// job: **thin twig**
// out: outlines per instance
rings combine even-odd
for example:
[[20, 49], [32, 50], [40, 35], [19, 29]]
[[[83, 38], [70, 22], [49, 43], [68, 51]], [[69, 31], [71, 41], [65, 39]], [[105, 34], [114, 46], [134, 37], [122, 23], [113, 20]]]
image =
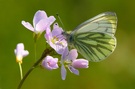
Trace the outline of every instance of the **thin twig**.
[[24, 76], [22, 80], [20, 82], [17, 89], [21, 89], [22, 86], [24, 82], [28, 76], [33, 70], [34, 69], [37, 67], [44, 57], [45, 57], [53, 51], [53, 49], [51, 47], [49, 50], [49, 48], [45, 50], [44, 51], [42, 55], [39, 60], [36, 61], [33, 65], [27, 72]]

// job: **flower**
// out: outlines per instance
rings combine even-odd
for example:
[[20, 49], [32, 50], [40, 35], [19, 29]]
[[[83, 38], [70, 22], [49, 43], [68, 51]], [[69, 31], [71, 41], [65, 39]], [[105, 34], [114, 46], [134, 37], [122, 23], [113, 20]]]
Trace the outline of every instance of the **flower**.
[[22, 21], [22, 25], [28, 29], [36, 34], [41, 34], [42, 32], [48, 28], [50, 28], [50, 26], [55, 20], [54, 16], [47, 17], [47, 15], [45, 11], [39, 10], [35, 13], [33, 20], [33, 26], [28, 22]]
[[22, 63], [23, 56], [24, 57], [26, 56], [30, 53], [26, 50], [24, 50], [24, 44], [22, 43], [18, 43], [15, 50], [14, 51], [14, 52], [16, 56], [16, 60], [18, 63]]
[[76, 49], [72, 49], [71, 51], [68, 51], [68, 48], [66, 48], [62, 55], [61, 62], [61, 66], [62, 64], [61, 69], [61, 76], [63, 81], [64, 79], [65, 81], [67, 72], [65, 67], [67, 67], [70, 71], [70, 72], [75, 74], [78, 75], [79, 75], [79, 73], [78, 69], [75, 68], [88, 68], [88, 64], [89, 64], [88, 60], [82, 59], [77, 59], [78, 54]]
[[62, 54], [67, 46], [67, 42], [63, 37], [62, 32], [63, 32], [62, 28], [59, 27], [57, 23], [56, 22], [53, 26], [53, 29], [51, 33], [51, 30], [48, 28], [46, 31], [45, 37], [47, 41], [47, 42], [58, 54]]
[[43, 59], [45, 60], [43, 60], [41, 65], [43, 65], [41, 66], [49, 70], [57, 69], [58, 67], [58, 63], [57, 65], [58, 59], [59, 58], [54, 58], [50, 56], [45, 56], [47, 57]]

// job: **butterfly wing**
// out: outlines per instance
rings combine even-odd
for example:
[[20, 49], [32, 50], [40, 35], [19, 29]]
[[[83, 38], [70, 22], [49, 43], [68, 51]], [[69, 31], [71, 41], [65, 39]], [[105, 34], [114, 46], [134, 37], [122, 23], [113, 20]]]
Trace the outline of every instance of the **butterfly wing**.
[[87, 60], [95, 62], [98, 62], [104, 59], [110, 55], [114, 50], [116, 46], [116, 38], [114, 36], [116, 30], [117, 24], [117, 17], [115, 13], [111, 12], [106, 12], [101, 14], [100, 14], [93, 18], [88, 20], [81, 24], [76, 28], [75, 29], [70, 35], [72, 35], [69, 38], [69, 43], [73, 45], [78, 51], [81, 55], [85, 57]]

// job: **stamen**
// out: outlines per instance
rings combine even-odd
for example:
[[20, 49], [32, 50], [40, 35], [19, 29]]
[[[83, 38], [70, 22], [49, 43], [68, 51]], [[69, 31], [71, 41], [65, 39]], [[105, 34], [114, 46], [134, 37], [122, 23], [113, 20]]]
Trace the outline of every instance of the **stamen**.
[[60, 41], [62, 41], [66, 39], [62, 34], [57, 35], [54, 37], [58, 38], [57, 42], [58, 40], [60, 44]]
[[60, 40], [55, 36], [51, 39], [52, 44], [53, 43], [54, 44], [58, 41]]

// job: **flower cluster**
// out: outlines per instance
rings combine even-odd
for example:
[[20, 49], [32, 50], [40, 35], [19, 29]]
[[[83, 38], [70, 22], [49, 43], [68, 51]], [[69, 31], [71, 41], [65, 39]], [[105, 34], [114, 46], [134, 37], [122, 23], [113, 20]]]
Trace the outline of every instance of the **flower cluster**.
[[[67, 72], [66, 68], [69, 69], [70, 72], [75, 74], [78, 75], [79, 75], [79, 68], [88, 68], [89, 63], [88, 60], [82, 59], [77, 59], [78, 55], [77, 51], [78, 50], [74, 49], [69, 50], [68, 48], [68, 44], [66, 40], [62, 34], [63, 30], [61, 27], [59, 27], [58, 23], [54, 23], [55, 19], [55, 17], [53, 16], [48, 17], [45, 11], [40, 10], [36, 12], [33, 19], [33, 26], [28, 22], [22, 21], [22, 25], [31, 31], [35, 34], [40, 36], [43, 32], [44, 31], [45, 31], [45, 35], [44, 36], [46, 40], [46, 41], [50, 46], [52, 48], [59, 54], [61, 59], [59, 61], [58, 58], [53, 58], [53, 57], [49, 55], [45, 57], [42, 61], [41, 66], [46, 69], [51, 70], [56, 69], [60, 67], [61, 67], [61, 75], [63, 81], [64, 79], [65, 81]], [[27, 55], [29, 54], [29, 52], [25, 50], [23, 44], [21, 43], [22, 44], [18, 44], [16, 49], [15, 50], [16, 57], [17, 62], [21, 62], [22, 64], [22, 58]], [[49, 27], [53, 24], [53, 28]]]

